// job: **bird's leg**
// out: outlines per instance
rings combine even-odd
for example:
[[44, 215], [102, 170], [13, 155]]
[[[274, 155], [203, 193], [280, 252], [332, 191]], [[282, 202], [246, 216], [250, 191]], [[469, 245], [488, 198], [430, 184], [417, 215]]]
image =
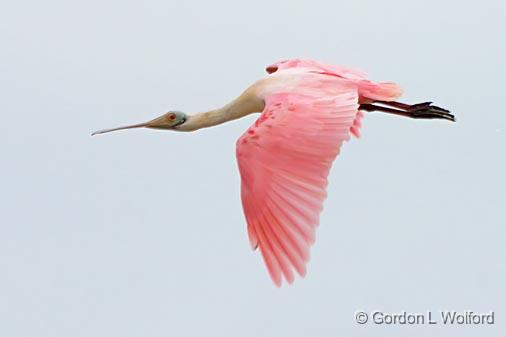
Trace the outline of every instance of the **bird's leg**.
[[379, 111], [411, 118], [420, 119], [443, 119], [453, 121], [455, 121], [455, 117], [448, 110], [432, 105], [432, 102], [427, 102], [411, 105], [403, 103], [397, 102], [376, 101], [375, 103], [391, 106], [393, 108], [372, 104], [361, 104], [359, 109], [366, 111]]

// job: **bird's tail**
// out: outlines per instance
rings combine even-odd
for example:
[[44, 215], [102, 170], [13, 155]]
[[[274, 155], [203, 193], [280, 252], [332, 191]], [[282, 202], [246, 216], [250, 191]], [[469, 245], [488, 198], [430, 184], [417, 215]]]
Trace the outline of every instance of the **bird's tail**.
[[400, 86], [395, 83], [391, 82], [376, 83], [368, 81], [361, 81], [359, 85], [359, 92], [360, 96], [366, 99], [374, 101], [392, 101], [401, 96], [403, 92]]
[[[366, 80], [359, 81], [359, 91], [360, 101], [363, 103], [367, 102], [384, 101], [393, 101], [397, 98], [402, 95], [402, 89], [396, 83], [390, 82], [377, 83]], [[362, 122], [363, 116], [363, 112], [359, 109], [353, 124], [350, 129], [351, 134], [358, 138], [360, 137], [360, 130]]]

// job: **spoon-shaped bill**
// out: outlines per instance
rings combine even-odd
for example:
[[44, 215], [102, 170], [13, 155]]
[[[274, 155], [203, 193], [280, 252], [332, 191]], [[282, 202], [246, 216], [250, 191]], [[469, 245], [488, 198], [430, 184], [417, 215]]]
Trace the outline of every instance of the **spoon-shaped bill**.
[[92, 136], [120, 130], [136, 128], [147, 127], [149, 126], [149, 122], [144, 122], [146, 123], [141, 123], [132, 125], [124, 126], [113, 128], [100, 130], [96, 131], [91, 134]]

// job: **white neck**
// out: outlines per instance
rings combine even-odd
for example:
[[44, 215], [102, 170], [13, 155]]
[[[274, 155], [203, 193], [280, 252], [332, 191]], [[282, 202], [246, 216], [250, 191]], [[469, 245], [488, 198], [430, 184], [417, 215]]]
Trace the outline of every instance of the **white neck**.
[[186, 122], [175, 128], [180, 131], [192, 131], [221, 124], [233, 120], [238, 119], [255, 112], [261, 112], [265, 105], [263, 100], [251, 93], [245, 92], [236, 99], [221, 108], [194, 114], [189, 116]]

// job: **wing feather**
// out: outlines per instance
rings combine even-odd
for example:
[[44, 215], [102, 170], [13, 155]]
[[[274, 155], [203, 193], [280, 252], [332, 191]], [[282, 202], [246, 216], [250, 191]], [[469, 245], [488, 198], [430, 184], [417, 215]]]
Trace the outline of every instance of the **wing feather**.
[[237, 156], [241, 177], [241, 196], [245, 215], [248, 225], [248, 234], [252, 247], [259, 247], [270, 276], [276, 285], [280, 286], [283, 278], [290, 284], [294, 279], [293, 269], [303, 277], [306, 272], [306, 264], [310, 258], [309, 249], [315, 239], [315, 232], [326, 195], [327, 177], [333, 161], [339, 152], [341, 144], [350, 138], [351, 133], [359, 133], [361, 115], [358, 115], [358, 93], [356, 88], [349, 85], [319, 94], [311, 85], [310, 90], [288, 93], [274, 93], [267, 97], [265, 108], [259, 118], [237, 141]]

